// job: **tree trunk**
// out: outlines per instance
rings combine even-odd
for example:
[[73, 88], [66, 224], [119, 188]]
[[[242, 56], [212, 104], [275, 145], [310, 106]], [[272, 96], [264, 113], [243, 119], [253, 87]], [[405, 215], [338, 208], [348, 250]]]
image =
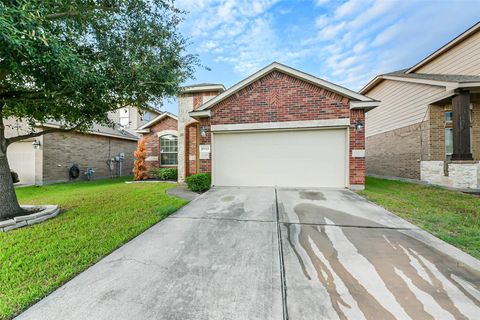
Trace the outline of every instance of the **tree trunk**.
[[5, 136], [5, 129], [3, 124], [3, 120], [0, 113], [0, 220], [20, 215], [25, 211], [19, 206], [14, 187], [10, 169], [8, 162], [7, 155], [7, 149], [8, 145]]

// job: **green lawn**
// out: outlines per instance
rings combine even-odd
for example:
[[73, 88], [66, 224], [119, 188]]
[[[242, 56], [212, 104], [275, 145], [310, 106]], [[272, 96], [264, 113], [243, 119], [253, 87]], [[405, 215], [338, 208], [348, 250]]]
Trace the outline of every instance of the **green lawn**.
[[357, 192], [370, 200], [427, 231], [441, 239], [457, 247], [475, 257], [480, 259], [480, 197], [447, 190], [437, 187], [421, 185], [410, 183], [367, 177], [365, 190]]
[[58, 204], [64, 212], [55, 218], [34, 226], [19, 229], [6, 233], [0, 233], [0, 319], [9, 319], [46, 295], [120, 246], [184, 205], [186, 201], [166, 195], [166, 190], [176, 185], [165, 183], [125, 184], [125, 179], [115, 179], [65, 184], [59, 184], [42, 187], [28, 187], [16, 189], [21, 204]]

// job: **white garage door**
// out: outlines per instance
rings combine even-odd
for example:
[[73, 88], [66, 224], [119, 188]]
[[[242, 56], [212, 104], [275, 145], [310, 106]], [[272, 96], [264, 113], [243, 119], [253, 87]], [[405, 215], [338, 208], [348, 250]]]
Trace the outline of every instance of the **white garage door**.
[[213, 133], [213, 184], [217, 186], [272, 186], [295, 187], [346, 187], [346, 152], [347, 146], [345, 129], [318, 129], [320, 130], [278, 131], [272, 131]]
[[35, 150], [32, 145], [32, 142], [18, 142], [9, 146], [7, 150], [7, 156], [11, 170], [15, 171], [19, 175], [19, 179], [21, 184], [35, 184]]

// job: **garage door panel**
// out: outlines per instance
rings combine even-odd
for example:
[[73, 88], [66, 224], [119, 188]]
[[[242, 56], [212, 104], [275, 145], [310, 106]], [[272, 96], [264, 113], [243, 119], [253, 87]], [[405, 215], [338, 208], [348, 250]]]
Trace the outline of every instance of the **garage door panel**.
[[32, 142], [18, 142], [9, 146], [7, 150], [7, 156], [11, 170], [15, 171], [19, 175], [20, 183], [25, 184], [35, 184], [35, 150], [32, 145]]
[[331, 130], [276, 131], [263, 132], [214, 133], [213, 164], [214, 184], [220, 186], [279, 186], [302, 187], [345, 187], [346, 135], [344, 129]]

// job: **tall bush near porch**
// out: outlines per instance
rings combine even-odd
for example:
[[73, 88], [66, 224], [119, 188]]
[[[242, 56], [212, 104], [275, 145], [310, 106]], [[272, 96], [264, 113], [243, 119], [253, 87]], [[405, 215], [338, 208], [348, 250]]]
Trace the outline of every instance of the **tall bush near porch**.
[[143, 138], [139, 140], [138, 144], [137, 149], [134, 154], [135, 158], [134, 165], [134, 179], [137, 180], [144, 180], [148, 178], [147, 168], [145, 162], [146, 158], [146, 154], [147, 154], [145, 146], [146, 138]]

